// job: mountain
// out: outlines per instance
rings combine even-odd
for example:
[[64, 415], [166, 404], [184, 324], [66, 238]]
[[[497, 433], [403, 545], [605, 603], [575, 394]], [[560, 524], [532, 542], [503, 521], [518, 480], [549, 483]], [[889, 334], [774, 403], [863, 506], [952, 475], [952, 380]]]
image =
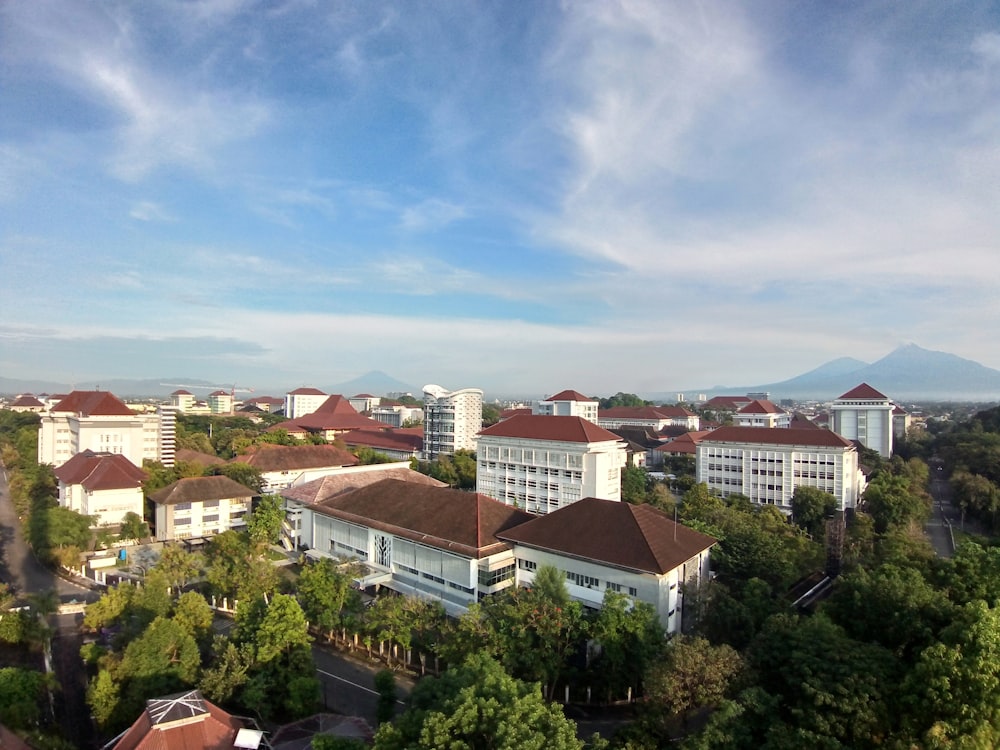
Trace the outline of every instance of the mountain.
[[422, 389], [405, 383], [392, 377], [381, 371], [369, 371], [361, 376], [328, 388], [324, 389], [327, 393], [343, 395], [349, 397], [361, 393], [367, 393], [377, 396], [382, 396], [393, 392], [410, 393], [420, 399]]
[[913, 343], [898, 348], [870, 365], [847, 357], [831, 361], [811, 371], [784, 381], [738, 389], [725, 389], [731, 392], [766, 391], [771, 393], [773, 399], [787, 398], [831, 400], [864, 381], [894, 400], [954, 400], [987, 401], [1000, 399], [1000, 371], [986, 367], [976, 362], [948, 353], [923, 349]]

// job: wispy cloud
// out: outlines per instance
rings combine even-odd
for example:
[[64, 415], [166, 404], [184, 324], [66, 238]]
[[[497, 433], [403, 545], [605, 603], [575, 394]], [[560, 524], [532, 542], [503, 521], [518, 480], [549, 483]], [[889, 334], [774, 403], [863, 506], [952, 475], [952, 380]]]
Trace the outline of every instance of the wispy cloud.
[[467, 212], [465, 208], [450, 202], [438, 199], [427, 199], [418, 204], [407, 207], [402, 212], [400, 224], [403, 230], [413, 232], [426, 232], [439, 230], [465, 217]]
[[177, 220], [164, 207], [157, 203], [152, 201], [141, 201], [133, 205], [129, 213], [130, 217], [139, 221], [148, 222], [169, 222]]

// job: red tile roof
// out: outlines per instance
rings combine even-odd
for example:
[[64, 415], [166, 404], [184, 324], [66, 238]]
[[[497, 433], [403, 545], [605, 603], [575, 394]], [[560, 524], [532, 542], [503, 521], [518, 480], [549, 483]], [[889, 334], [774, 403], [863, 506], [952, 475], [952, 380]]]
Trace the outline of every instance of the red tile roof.
[[108, 391], [74, 391], [58, 402], [52, 409], [53, 412], [62, 412], [75, 413], [85, 417], [94, 416], [131, 416], [135, 413], [130, 409], [119, 399]]
[[128, 489], [140, 487], [148, 476], [143, 470], [137, 467], [122, 454], [96, 453], [88, 449], [75, 455], [53, 471], [54, 475], [65, 485], [81, 485], [89, 491], [100, 491], [118, 489]]
[[504, 437], [579, 443], [592, 443], [610, 441], [621, 441], [617, 435], [581, 417], [572, 416], [524, 415], [518, 415], [498, 423], [481, 431], [478, 435], [486, 437]]
[[784, 410], [780, 408], [772, 402], [768, 400], [759, 399], [755, 399], [739, 410], [739, 414], [784, 414]]
[[292, 446], [270, 445], [259, 445], [250, 447], [248, 452], [232, 459], [230, 463], [245, 463], [265, 472], [339, 466], [352, 466], [358, 464], [358, 459], [347, 450], [333, 445], [304, 445]]
[[685, 418], [695, 415], [684, 407], [671, 406], [647, 406], [643, 407], [615, 407], [598, 411], [598, 419], [639, 419], [655, 421], [666, 419]]
[[706, 436], [711, 434], [711, 430], [687, 432], [656, 448], [655, 450], [663, 453], [696, 454], [697, 445]]
[[839, 397], [839, 399], [862, 399], [883, 400], [888, 397], [866, 383], [862, 383]]
[[373, 429], [387, 429], [387, 425], [358, 413], [346, 398], [340, 395], [330, 395], [317, 410], [300, 418], [280, 423], [272, 429], [279, 429], [284, 428], [290, 432], [294, 430], [321, 431], [343, 431], [366, 428]]
[[289, 395], [326, 395], [323, 391], [310, 387], [301, 387], [289, 392], [288, 396]]
[[172, 397], [174, 395], [193, 395], [188, 391], [183, 389], [179, 389], [171, 393]]
[[596, 402], [598, 399], [586, 396], [574, 390], [565, 390], [543, 400], [548, 401], [563, 401], [586, 402]]
[[666, 513], [648, 505], [632, 505], [627, 503], [593, 498], [585, 498], [546, 515], [535, 518], [497, 536], [504, 540], [627, 569], [657, 574], [667, 573], [717, 542], [714, 538], [675, 523]]
[[182, 478], [155, 492], [149, 496], [151, 500], [160, 505], [171, 505], [184, 502], [203, 502], [207, 500], [214, 500], [239, 498], [244, 499], [253, 497], [256, 493], [245, 486], [225, 476], [207, 476]]
[[24, 407], [35, 408], [45, 406], [42, 402], [30, 394], [24, 394], [15, 399], [11, 406], [14, 407]]
[[229, 392], [220, 389], [220, 390], [213, 391], [213, 392], [209, 394], [210, 398], [212, 396], [225, 396], [230, 395]]
[[529, 514], [481, 494], [446, 488], [434, 488], [395, 479], [385, 479], [379, 482], [327, 500], [313, 507], [315, 512], [391, 533], [423, 544], [480, 559], [509, 547], [497, 537], [501, 533], [534, 517]]
[[409, 452], [420, 452], [423, 448], [423, 433], [401, 432], [394, 430], [381, 430], [359, 429], [344, 433], [338, 437], [349, 447], [361, 446], [370, 447], [377, 450], [382, 449]]
[[745, 396], [716, 396], [706, 401], [705, 406], [710, 408], [732, 410], [734, 411], [741, 406], [748, 403], [752, 400]]
[[239, 729], [245, 728], [244, 722], [204, 699], [198, 691], [187, 692], [148, 701], [146, 709], [114, 746], [112, 750], [232, 750]]
[[750, 443], [777, 445], [797, 445], [813, 447], [829, 447], [836, 448], [852, 446], [852, 442], [829, 430], [801, 428], [780, 428], [724, 426], [713, 431], [702, 439], [703, 442]]
[[527, 408], [516, 408], [506, 409], [501, 412], [500, 417], [501, 420], [505, 420], [518, 415], [529, 415], [533, 413], [531, 407]]
[[408, 468], [394, 467], [389, 464], [375, 464], [355, 467], [345, 471], [326, 476], [280, 491], [283, 497], [308, 505], [314, 505], [325, 501], [335, 496], [361, 488], [389, 478], [432, 487], [447, 487], [448, 484]]

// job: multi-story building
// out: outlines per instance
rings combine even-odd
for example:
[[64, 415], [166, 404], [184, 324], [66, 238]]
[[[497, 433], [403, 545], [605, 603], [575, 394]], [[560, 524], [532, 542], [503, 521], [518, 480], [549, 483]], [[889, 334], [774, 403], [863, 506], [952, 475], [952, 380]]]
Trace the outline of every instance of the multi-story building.
[[532, 409], [532, 413], [540, 415], [557, 416], [578, 416], [597, 424], [598, 420], [598, 411], [599, 401], [584, 395], [574, 390], [564, 390], [537, 403]]
[[372, 412], [381, 403], [381, 398], [367, 393], [353, 395], [348, 400], [353, 408], [359, 412]]
[[194, 407], [197, 401], [196, 397], [188, 391], [183, 389], [178, 389], [170, 394], [170, 405], [180, 412], [190, 412]]
[[88, 449], [98, 453], [122, 454], [137, 466], [141, 466], [144, 460], [170, 460], [173, 454], [175, 411], [163, 406], [156, 414], [136, 414], [114, 395], [104, 391], [74, 391], [54, 405], [50, 411], [42, 414], [38, 438], [38, 461], [58, 467], [76, 454]]
[[483, 390], [468, 388], [450, 392], [438, 385], [429, 384], [424, 387], [424, 459], [433, 460], [439, 455], [452, 455], [458, 450], [475, 451], [477, 446], [477, 436], [482, 427]]
[[211, 392], [207, 397], [208, 406], [211, 414], [218, 415], [232, 415], [235, 406], [233, 394], [222, 389]]
[[840, 396], [831, 406], [831, 429], [838, 434], [850, 440], [856, 440], [866, 447], [876, 451], [883, 457], [887, 458], [891, 456], [893, 443], [893, 411], [895, 407], [889, 398], [866, 383], [863, 383]]
[[912, 419], [911, 415], [899, 406], [895, 405], [893, 412], [893, 433], [894, 439], [905, 440], [912, 424]]
[[733, 418], [735, 426], [752, 427], [785, 428], [790, 426], [792, 415], [782, 409], [769, 400], [755, 399], [750, 403], [738, 410]]
[[411, 421], [422, 422], [424, 412], [422, 407], [417, 407], [400, 404], [383, 404], [371, 410], [371, 418], [390, 427], [398, 428], [403, 426], [406, 422]]
[[798, 486], [814, 487], [834, 495], [840, 510], [856, 507], [866, 485], [864, 476], [860, 470], [857, 450], [852, 442], [830, 430], [789, 428], [785, 429], [728, 426], [716, 429], [701, 439], [696, 445], [696, 475], [698, 481], [707, 484], [710, 490], [724, 497], [733, 494], [746, 495], [753, 503], [772, 505], [787, 513], [791, 513], [791, 499]]
[[700, 417], [683, 407], [675, 406], [648, 407], [616, 407], [598, 411], [597, 425], [609, 430], [627, 427], [635, 427], [650, 428], [657, 431], [670, 427], [681, 427], [688, 430], [700, 430]]
[[287, 393], [285, 397], [284, 413], [287, 419], [296, 419], [315, 412], [328, 398], [327, 394], [315, 388], [309, 387], [301, 387]]
[[322, 445], [265, 445], [253, 446], [247, 453], [235, 457], [232, 462], [250, 465], [261, 472], [263, 483], [263, 491], [271, 493], [316, 479], [339, 470], [346, 466], [355, 466], [358, 462], [357, 457], [341, 447], [326, 444]]
[[502, 421], [480, 432], [477, 456], [477, 491], [533, 513], [546, 514], [588, 496], [620, 501], [621, 471], [627, 460], [627, 446], [618, 436], [581, 417], [572, 416], [518, 415]]
[[150, 498], [154, 505], [154, 518], [155, 538], [160, 541], [211, 536], [230, 529], [240, 530], [246, 526], [246, 515], [250, 510], [255, 492], [225, 476], [185, 477], [153, 493]]
[[275, 430], [285, 430], [289, 435], [303, 439], [313, 434], [330, 441], [334, 440], [339, 435], [352, 430], [365, 429], [369, 430], [388, 429], [384, 424], [358, 413], [348, 400], [340, 395], [325, 396], [320, 406], [310, 414], [281, 422], [270, 429]]
[[53, 471], [58, 481], [59, 504], [83, 515], [94, 517], [94, 526], [119, 525], [127, 513], [134, 513], [141, 518], [144, 512], [142, 484], [147, 478], [147, 474], [122, 454], [100, 453], [85, 449], [74, 456]]

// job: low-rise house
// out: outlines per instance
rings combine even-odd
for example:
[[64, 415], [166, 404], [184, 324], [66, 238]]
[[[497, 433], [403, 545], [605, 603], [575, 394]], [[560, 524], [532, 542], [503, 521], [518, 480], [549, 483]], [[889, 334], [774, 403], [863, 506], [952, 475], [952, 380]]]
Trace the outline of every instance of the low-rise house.
[[149, 477], [146, 473], [121, 454], [103, 453], [85, 450], [70, 459], [53, 471], [59, 483], [59, 505], [95, 518], [95, 526], [119, 525], [127, 513], [135, 513], [141, 518], [144, 514], [142, 484]]
[[183, 478], [149, 495], [154, 505], [154, 518], [155, 538], [160, 541], [211, 536], [230, 529], [241, 530], [246, 527], [246, 515], [250, 511], [255, 492], [230, 478], [221, 476], [211, 476]]
[[332, 445], [305, 445], [287, 446], [262, 444], [251, 448], [248, 452], [232, 459], [232, 463], [245, 463], [259, 470], [263, 480], [263, 491], [267, 493], [277, 492], [282, 489], [307, 482], [335, 472], [347, 466], [352, 466], [358, 463], [358, 458], [345, 449]]
[[539, 566], [554, 566], [565, 574], [568, 594], [590, 608], [600, 609], [606, 591], [614, 591], [653, 605], [667, 633], [680, 633], [683, 624], [684, 586], [698, 586], [709, 577], [710, 550], [717, 540], [676, 523], [666, 513], [648, 505], [635, 505], [586, 497], [578, 502], [499, 533], [497, 537], [514, 545], [518, 585], [530, 587]]

